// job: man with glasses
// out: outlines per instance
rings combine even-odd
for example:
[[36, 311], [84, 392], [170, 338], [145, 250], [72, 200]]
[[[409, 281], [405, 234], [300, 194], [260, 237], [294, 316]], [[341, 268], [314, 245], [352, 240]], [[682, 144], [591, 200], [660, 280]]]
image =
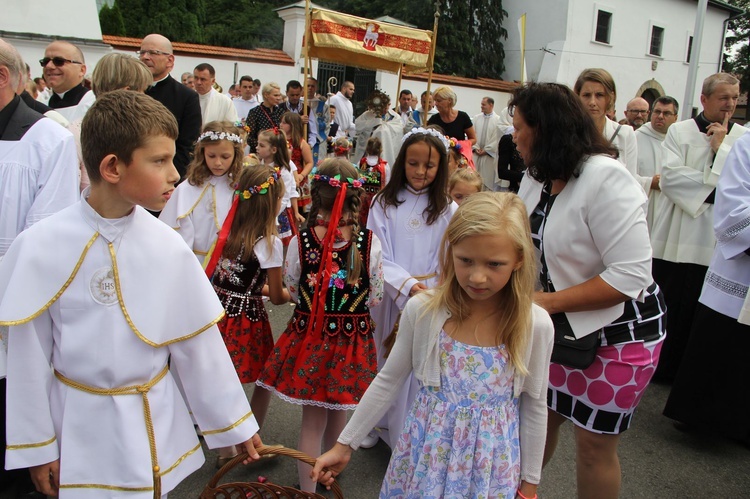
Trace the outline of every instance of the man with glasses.
[[194, 143], [200, 134], [201, 124], [201, 111], [197, 93], [173, 78], [169, 74], [174, 65], [174, 57], [171, 42], [163, 36], [158, 34], [150, 34], [142, 40], [140, 49], [137, 53], [140, 59], [150, 70], [154, 79], [153, 85], [145, 93], [160, 102], [172, 112], [178, 122], [179, 132], [176, 142], [176, 152], [174, 160], [174, 164], [179, 173], [181, 178], [184, 178]]
[[655, 100], [650, 122], [646, 123], [637, 130], [636, 137], [638, 148], [638, 175], [645, 178], [651, 178], [651, 183], [643, 182], [642, 186], [647, 187], [647, 192], [649, 199], [647, 215], [647, 221], [650, 232], [652, 227], [655, 207], [659, 202], [661, 194], [659, 184], [663, 162], [663, 152], [662, 143], [670, 126], [676, 122], [679, 105], [673, 97], [663, 96]]
[[83, 54], [79, 48], [71, 43], [64, 41], [54, 41], [46, 47], [43, 59], [39, 61], [43, 69], [44, 79], [53, 92], [48, 103], [49, 107], [63, 115], [70, 123], [82, 118], [93, 103], [95, 98], [94, 93], [85, 88], [82, 83], [86, 72], [86, 67]]
[[626, 107], [625, 115], [629, 125], [635, 130], [638, 130], [648, 120], [649, 110], [649, 102], [639, 96], [629, 101]]
[[653, 253], [652, 275], [664, 293], [667, 307], [667, 336], [663, 344], [654, 380], [672, 382], [678, 371], [691, 331], [699, 298], [716, 243], [713, 225], [714, 201], [717, 183], [733, 143], [748, 130], [729, 121], [734, 113], [740, 93], [739, 80], [726, 73], [716, 73], [703, 81], [700, 99], [703, 111], [693, 118], [675, 123], [668, 128], [663, 144], [663, 156], [661, 177], [659, 183], [662, 195], [655, 209], [651, 234]]

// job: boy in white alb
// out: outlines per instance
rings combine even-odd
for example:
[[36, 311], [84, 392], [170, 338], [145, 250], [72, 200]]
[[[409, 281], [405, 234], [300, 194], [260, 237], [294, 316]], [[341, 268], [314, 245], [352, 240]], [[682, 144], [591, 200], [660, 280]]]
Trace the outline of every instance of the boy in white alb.
[[9, 325], [7, 446], [6, 461], [8, 469], [28, 467], [39, 492], [64, 498], [125, 497], [139, 499], [163, 497], [204, 461], [188, 410], [167, 366], [178, 371], [190, 406], [210, 448], [242, 444], [252, 458], [257, 460], [258, 428], [216, 325], [224, 311], [192, 252], [171, 228], [152, 217], [142, 206], [158, 212], [166, 203], [180, 177], [172, 163], [178, 129], [174, 117], [163, 105], [143, 94], [118, 90], [100, 97], [84, 118], [81, 136], [84, 161], [92, 183], [81, 201], [25, 230], [14, 242], [0, 265], [0, 325]]

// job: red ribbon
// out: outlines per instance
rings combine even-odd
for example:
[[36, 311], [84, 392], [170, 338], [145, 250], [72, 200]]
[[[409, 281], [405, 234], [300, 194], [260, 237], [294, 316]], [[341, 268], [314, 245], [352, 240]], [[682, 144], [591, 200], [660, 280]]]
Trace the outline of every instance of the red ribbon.
[[216, 265], [223, 252], [235, 215], [239, 201], [239, 195], [235, 194], [231, 207], [219, 233], [217, 241], [205, 270], [210, 281], [212, 279]]
[[[324, 238], [322, 251], [321, 262], [314, 287], [311, 317], [308, 327], [308, 334], [320, 334], [324, 324], [325, 305], [327, 294], [327, 290], [330, 284], [332, 261], [332, 254], [335, 241], [335, 235], [342, 213], [343, 205], [345, 200], [347, 183], [343, 182], [335, 200], [331, 215], [329, 222], [329, 227]], [[356, 251], [356, 248], [350, 248], [349, 251]]]

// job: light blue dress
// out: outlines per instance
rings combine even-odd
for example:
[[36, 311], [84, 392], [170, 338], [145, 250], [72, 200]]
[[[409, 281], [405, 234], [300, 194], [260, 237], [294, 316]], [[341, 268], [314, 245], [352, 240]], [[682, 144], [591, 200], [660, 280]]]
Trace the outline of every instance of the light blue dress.
[[482, 347], [460, 343], [441, 330], [440, 337], [441, 387], [421, 387], [393, 453], [380, 493], [380, 498], [451, 498], [455, 497], [490, 498], [514, 498], [519, 485], [520, 475], [520, 456], [518, 399], [513, 397], [514, 369], [509, 365], [506, 347]]

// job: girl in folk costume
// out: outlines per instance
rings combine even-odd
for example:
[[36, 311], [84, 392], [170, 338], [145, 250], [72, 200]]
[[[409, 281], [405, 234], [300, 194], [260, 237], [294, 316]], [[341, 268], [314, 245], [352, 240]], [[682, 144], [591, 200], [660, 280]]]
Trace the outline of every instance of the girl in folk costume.
[[541, 473], [546, 433], [546, 390], [554, 327], [548, 314], [533, 302], [536, 273], [535, 254], [524, 204], [515, 194], [484, 193], [475, 195], [459, 208], [447, 229], [440, 248], [442, 280], [438, 287], [407, 302], [394, 349], [332, 450], [319, 458], [311, 475], [330, 486], [332, 475], [321, 471], [324, 465], [336, 476], [366, 436], [368, 430], [387, 409], [396, 394], [392, 389], [414, 372], [422, 384], [393, 452], [379, 497], [452, 497], [535, 498]]
[[311, 147], [304, 138], [304, 129], [302, 120], [299, 114], [291, 112], [287, 112], [281, 117], [280, 128], [286, 134], [291, 152], [290, 157], [291, 162], [296, 166], [296, 172], [294, 174], [296, 185], [299, 191], [299, 197], [297, 200], [298, 209], [305, 213], [309, 212], [311, 199], [310, 196], [310, 185], [308, 177], [312, 170], [313, 166], [313, 156]]
[[280, 177], [283, 181], [285, 189], [278, 215], [279, 234], [285, 247], [288, 246], [290, 240], [297, 232], [297, 223], [303, 223], [304, 219], [298, 211], [297, 199], [299, 195], [295, 186], [296, 185], [290, 165], [289, 151], [286, 136], [280, 129], [274, 128], [260, 132], [256, 149], [256, 156], [266, 165], [279, 167]]
[[453, 172], [449, 178], [448, 185], [448, 194], [459, 207], [470, 195], [483, 191], [483, 183], [482, 178], [477, 171], [469, 168], [460, 168]]
[[351, 143], [347, 137], [340, 137], [334, 141], [333, 156], [336, 158], [343, 158], [349, 160], [351, 149]]
[[366, 226], [370, 206], [373, 198], [386, 184], [390, 178], [390, 165], [381, 157], [383, 150], [382, 143], [380, 139], [376, 137], [370, 137], [367, 141], [365, 149], [365, 154], [359, 162], [360, 177], [362, 181], [365, 193], [362, 202], [362, 207], [360, 211], [360, 223]]
[[[362, 191], [356, 169], [345, 160], [330, 158], [322, 162], [312, 181], [312, 205], [308, 227], [292, 240], [285, 261], [284, 280], [297, 306], [286, 330], [278, 340], [257, 384], [273, 391], [285, 401], [303, 405], [299, 449], [311, 456], [320, 456], [322, 443], [328, 449], [346, 424], [346, 410], [354, 409], [377, 372], [376, 349], [372, 334], [373, 328], [369, 310], [382, 299], [383, 289], [380, 240], [370, 231], [359, 227], [358, 218]], [[309, 466], [301, 463], [299, 470], [301, 489], [313, 492], [316, 486], [309, 477]]]
[[[383, 263], [386, 295], [383, 301], [371, 311], [376, 327], [374, 335], [378, 353], [378, 367], [382, 369], [385, 362], [385, 341], [395, 329], [399, 315], [410, 297], [436, 285], [438, 281], [438, 250], [442, 236], [457, 206], [447, 195], [448, 169], [447, 160], [449, 141], [439, 132], [431, 129], [415, 128], [405, 136], [400, 150], [392, 169], [391, 179], [375, 197], [371, 206], [367, 226], [381, 240], [383, 247]], [[418, 389], [417, 382], [410, 377], [403, 386], [392, 387], [399, 395], [382, 423], [380, 436], [393, 448]], [[378, 432], [372, 432], [364, 446], [372, 446], [377, 442]]]
[[[262, 165], [254, 158], [248, 157], [247, 164], [239, 174], [233, 204], [206, 269], [207, 273], [226, 312], [225, 316], [218, 325], [241, 383], [255, 383], [273, 347], [272, 329], [261, 296], [266, 294], [274, 305], [286, 303], [290, 298], [282, 282], [283, 245], [277, 236], [276, 216], [285, 188], [277, 168]], [[251, 399], [251, 407], [259, 425], [263, 424], [271, 396], [269, 391], [256, 387]], [[236, 448], [220, 448], [217, 467], [221, 467], [236, 455]]]
[[230, 209], [234, 192], [234, 186], [243, 163], [244, 130], [230, 123], [214, 121], [207, 123], [195, 146], [194, 157], [188, 168], [186, 180], [178, 186], [158, 217], [177, 231], [202, 263], [213, 246]]

